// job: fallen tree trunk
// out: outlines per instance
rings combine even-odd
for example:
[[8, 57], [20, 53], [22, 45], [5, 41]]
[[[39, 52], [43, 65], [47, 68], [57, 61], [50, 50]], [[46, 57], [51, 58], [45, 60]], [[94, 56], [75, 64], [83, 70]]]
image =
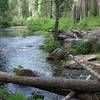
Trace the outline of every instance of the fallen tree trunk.
[[[69, 100], [76, 94], [78, 94], [76, 92], [72, 91], [62, 100]], [[88, 80], [91, 78], [91, 75], [90, 75], [85, 79]]]
[[74, 55], [69, 54], [68, 57], [74, 61], [83, 68], [89, 72], [93, 75], [100, 81], [100, 74], [99, 74], [91, 68], [84, 63], [84, 61], [82, 61], [76, 57], [72, 56]]
[[17, 84], [22, 85], [30, 86], [45, 90], [50, 91], [55, 90], [63, 92], [63, 91], [72, 90], [78, 92], [90, 92], [88, 93], [100, 92], [100, 82], [93, 80], [95, 81], [91, 80], [84, 80], [70, 79], [60, 78], [56, 78], [40, 77], [32, 77], [16, 76], [0, 72], [0, 81], [4, 82]]

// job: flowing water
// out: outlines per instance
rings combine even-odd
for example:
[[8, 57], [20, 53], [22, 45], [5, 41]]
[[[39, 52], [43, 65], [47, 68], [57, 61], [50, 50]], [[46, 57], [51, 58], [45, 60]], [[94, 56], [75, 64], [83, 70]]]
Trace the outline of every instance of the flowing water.
[[[45, 39], [43, 36], [34, 36], [22, 37], [18, 36], [16, 37], [1, 37], [0, 40], [0, 66], [9, 73], [12, 73], [13, 69], [14, 68], [18, 67], [20, 65], [27, 69], [32, 69], [30, 70], [36, 71], [44, 75], [45, 76], [51, 77], [51, 76], [55, 75], [59, 76], [63, 75], [68, 76], [78, 76], [82, 72], [81, 70], [78, 74], [77, 71], [66, 70], [61, 66], [57, 63], [53, 65], [53, 64], [48, 63], [46, 60], [46, 55], [40, 48], [39, 50], [39, 45], [43, 44], [43, 43]], [[35, 88], [22, 86], [11, 84], [7, 84], [6, 87], [9, 90], [7, 91], [16, 92], [21, 92], [25, 94], [26, 95], [30, 96], [32, 94], [36, 93], [44, 96], [45, 100], [61, 100], [62, 96], [59, 96], [55, 94], [47, 92], [48, 91], [39, 90]], [[4, 33], [9, 35], [7, 36], [14, 34], [14, 36], [16, 31], [13, 30], [16, 28], [9, 28], [11, 29], [6, 29], [6, 31], [2, 31], [2, 32], [6, 32]]]

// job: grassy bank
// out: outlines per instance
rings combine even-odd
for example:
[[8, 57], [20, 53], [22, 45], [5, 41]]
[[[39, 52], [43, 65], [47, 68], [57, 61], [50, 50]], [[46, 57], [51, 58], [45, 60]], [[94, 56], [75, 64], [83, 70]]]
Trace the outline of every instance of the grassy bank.
[[[36, 33], [36, 35], [45, 35], [47, 39], [46, 40], [44, 44], [39, 47], [45, 50], [43, 51], [49, 52], [49, 53], [55, 49], [56, 48], [61, 48], [59, 47], [63, 48], [58, 42], [54, 41], [53, 36], [53, 34], [48, 32], [47, 33], [48, 29], [53, 28], [54, 28], [54, 23], [55, 23], [54, 19], [41, 18], [33, 19], [33, 18], [31, 19], [27, 22], [28, 28], [30, 32], [31, 34], [32, 32], [31, 36], [34, 33]], [[89, 17], [85, 18], [79, 22], [75, 24], [73, 24], [71, 18], [67, 17], [68, 18], [61, 18], [60, 20], [59, 29], [65, 30], [65, 31], [73, 29], [82, 30], [89, 30], [93, 28], [91, 27], [100, 27], [100, 17], [98, 16], [94, 17]], [[98, 50], [94, 50], [94, 51], [92, 50], [92, 46], [93, 46], [95, 42], [95, 38], [91, 39], [92, 38], [88, 39], [88, 41], [84, 41], [87, 39], [83, 39], [77, 42], [74, 48], [68, 48], [67, 50], [72, 53], [75, 54], [86, 54], [91, 53]]]
[[[23, 25], [28, 26], [28, 32], [25, 32], [25, 34], [22, 32], [22, 35], [26, 35], [26, 36], [29, 35], [35, 35], [33, 34], [38, 35], [45, 35], [49, 34], [48, 31], [49, 29], [54, 28], [55, 20], [56, 19], [51, 19], [43, 17], [39, 18], [37, 18], [39, 17], [35, 18], [29, 17], [31, 18], [20, 18], [19, 20], [17, 19], [12, 19], [11, 21], [7, 21], [6, 19], [6, 21], [2, 21], [1, 25], [2, 24], [4, 26], [10, 26]], [[91, 27], [100, 27], [100, 17], [98, 16], [94, 17], [89, 17], [85, 18], [77, 23], [75, 24], [72, 23], [72, 21], [71, 17], [64, 17], [60, 18], [59, 29], [66, 30], [64, 31], [73, 29], [82, 30], [89, 30], [93, 28]]]
[[[60, 18], [60, 20], [59, 29], [66, 30], [76, 29], [81, 30], [87, 30], [93, 27], [100, 27], [100, 17], [98, 16], [94, 17], [89, 17], [85, 18], [77, 23], [75, 24], [73, 24], [71, 18], [69, 17], [64, 17]], [[41, 18], [35, 18], [37, 19], [32, 18], [28, 21], [27, 22], [28, 27], [31, 32], [38, 32], [39, 31], [46, 32], [49, 30], [47, 29], [54, 28], [55, 21], [53, 20], [55, 19]]]

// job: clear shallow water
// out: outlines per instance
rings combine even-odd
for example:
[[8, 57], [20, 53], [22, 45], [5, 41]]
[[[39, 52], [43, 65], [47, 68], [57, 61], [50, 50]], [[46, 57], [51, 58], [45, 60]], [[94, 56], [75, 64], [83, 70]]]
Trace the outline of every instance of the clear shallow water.
[[52, 71], [51, 67], [47, 62], [45, 58], [45, 55], [42, 50], [39, 49], [39, 45], [43, 43], [44, 39], [43, 37], [39, 36], [34, 36], [32, 37], [28, 37], [24, 38], [20, 37], [12, 38], [0, 38], [0, 48], [2, 55], [6, 58], [6, 62], [5, 67], [9, 69], [7, 69], [8, 72], [12, 72], [10, 71], [15, 67], [16, 67], [20, 65], [24, 67], [24, 68], [31, 69], [31, 70], [39, 72], [45, 74], [47, 76], [52, 76]]
[[[14, 68], [20, 65], [27, 69], [32, 69], [30, 70], [36, 71], [44, 75], [45, 76], [53, 76], [54, 72], [53, 68], [46, 60], [46, 56], [44, 52], [40, 49], [39, 50], [39, 45], [41, 45], [43, 43], [44, 39], [44, 37], [40, 36], [30, 36], [32, 37], [28, 37], [24, 38], [22, 37], [8, 38], [4, 37], [0, 38], [0, 52], [1, 66], [3, 66], [7, 72], [12, 73], [13, 68]], [[6, 87], [9, 91], [14, 92], [21, 92], [27, 95], [31, 95], [32, 93], [36, 92], [37, 89], [36, 88], [28, 87], [21, 86], [12, 84], [8, 84], [7, 86], [6, 84]], [[54, 94], [40, 90], [38, 90], [37, 94], [40, 94], [45, 96], [45, 100], [60, 100], [61, 98], [61, 97], [55, 94]]]

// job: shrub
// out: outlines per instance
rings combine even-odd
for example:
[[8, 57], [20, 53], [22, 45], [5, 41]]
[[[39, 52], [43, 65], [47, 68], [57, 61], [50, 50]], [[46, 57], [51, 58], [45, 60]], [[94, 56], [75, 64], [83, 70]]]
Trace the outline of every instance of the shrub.
[[81, 39], [83, 40], [79, 40], [76, 44], [76, 46], [75, 46], [78, 53], [87, 54], [91, 52], [92, 50], [93, 40], [91, 39]]
[[31, 19], [26, 23], [28, 23], [28, 27], [31, 32], [40, 31], [48, 31], [48, 29], [54, 26], [54, 20], [53, 19], [43, 18], [35, 18], [37, 19], [33, 18]]
[[10, 21], [4, 20], [1, 22], [0, 23], [2, 28], [5, 28], [11, 26], [11, 25]]
[[77, 29], [79, 30], [86, 29], [88, 26], [87, 22], [84, 18], [83, 20], [76, 24]]
[[24, 68], [22, 67], [24, 66], [19, 65], [18, 67], [14, 68], [13, 69], [13, 73], [16, 75], [18, 75], [19, 71]]
[[78, 30], [88, 29], [94, 27], [99, 27], [100, 25], [100, 17], [98, 16], [92, 17], [94, 16], [89, 16], [91, 17], [87, 17], [81, 20], [76, 24], [75, 28], [80, 29]]
[[68, 30], [68, 29], [72, 29], [73, 28], [73, 24], [71, 20], [72, 19], [68, 17], [66, 18], [61, 18], [60, 21], [60, 25], [59, 25], [61, 29]]
[[10, 94], [3, 88], [5, 87], [1, 87], [0, 85], [0, 99], [5, 100], [5, 98]]

